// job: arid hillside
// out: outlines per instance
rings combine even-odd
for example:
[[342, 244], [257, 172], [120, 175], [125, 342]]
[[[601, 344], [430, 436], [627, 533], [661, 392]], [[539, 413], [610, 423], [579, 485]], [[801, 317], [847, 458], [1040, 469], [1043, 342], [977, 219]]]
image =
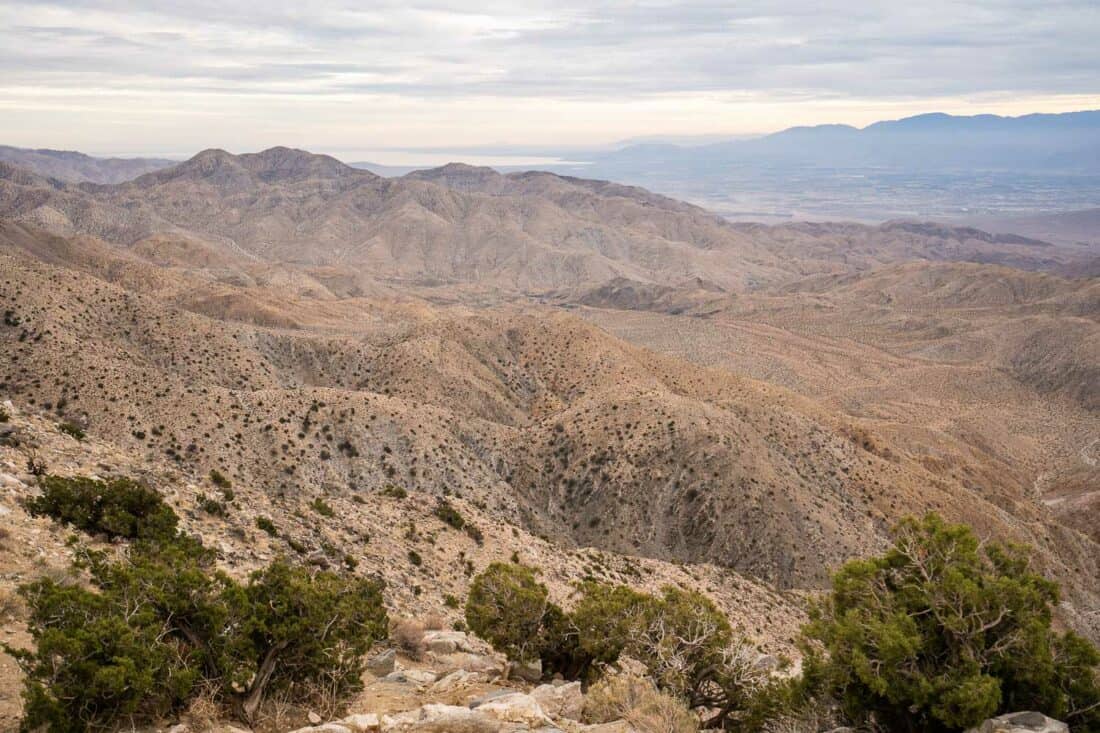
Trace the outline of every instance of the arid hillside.
[[700, 281], [733, 293], [786, 283], [818, 273], [850, 274], [883, 264], [914, 259], [1001, 262], [1031, 269], [1062, 268], [1080, 253], [1022, 237], [990, 235], [980, 230], [901, 222], [874, 227], [844, 224], [734, 225], [696, 207], [632, 187], [536, 172], [501, 175], [495, 171], [454, 164], [389, 180], [329, 158], [283, 147], [238, 156], [210, 149], [185, 162], [117, 185], [67, 184], [0, 162], [0, 216], [35, 225], [60, 235], [89, 234], [126, 248], [155, 236], [197, 241], [220, 256], [248, 258], [270, 263], [346, 268], [370, 279], [418, 287], [476, 286], [504, 293], [532, 294], [594, 285], [618, 278], [678, 287]]
[[[450, 625], [475, 575], [496, 560], [529, 563], [564, 608], [575, 602], [578, 580], [601, 579], [653, 591], [667, 585], [703, 591], [727, 614], [754, 654], [799, 657], [795, 642], [806, 604], [844, 561], [883, 550], [898, 519], [933, 512], [972, 526], [979, 537], [1027, 544], [1037, 569], [1063, 586], [1056, 622], [1100, 640], [1100, 286], [1094, 278], [1061, 276], [1081, 252], [1037, 240], [923, 223], [732, 225], [700, 209], [632, 187], [534, 172], [509, 175], [458, 164], [387, 180], [324, 156], [277, 148], [241, 157], [214, 150], [121, 184], [67, 183], [0, 162], [0, 406], [0, 517], [0, 593], [36, 576], [63, 577], [73, 551], [56, 525], [28, 514], [24, 501], [38, 490], [32, 473], [139, 478], [160, 492], [235, 578], [280, 556], [385, 579], [391, 618], [442, 614]], [[409, 711], [457, 692], [419, 686], [393, 699], [388, 675], [368, 685], [363, 709]], [[0, 727], [18, 717], [18, 674], [11, 658], [0, 655]], [[29, 643], [23, 627], [13, 620], [7, 634], [15, 644]]]
[[[1049, 570], [1086, 594], [1070, 596], [1085, 605], [1097, 573], [1095, 543], [1057, 523], [1024, 483], [1029, 470], [994, 452], [978, 452], [965, 434], [930, 430], [919, 422], [927, 411], [889, 422], [823, 395], [813, 400], [781, 386], [669, 357], [626, 343], [558, 308], [518, 304], [481, 308], [432, 305], [423, 300], [297, 295], [266, 309], [279, 285], [216, 283], [220, 298], [184, 295], [203, 273], [158, 265], [90, 239], [74, 241], [9, 224], [3, 244], [6, 361], [0, 388], [18, 404], [74, 421], [133, 455], [168, 461], [193, 476], [216, 470], [276, 501], [348, 500], [391, 484], [428, 496], [460, 495], [496, 517], [566, 547], [589, 546], [626, 554], [727, 566], [789, 588], [821, 587], [831, 567], [879, 547], [895, 518], [934, 509], [990, 533], [1035, 544]], [[1064, 430], [1085, 429], [1087, 422], [1069, 422]]]
[[28, 169], [41, 176], [68, 182], [119, 183], [158, 169], [174, 165], [175, 161], [158, 158], [108, 158], [94, 157], [75, 151], [19, 148], [0, 144], [0, 161]]
[[[909, 263], [851, 276], [820, 276], [768, 294], [708, 299], [695, 305], [681, 301], [672, 311], [653, 304], [648, 310], [625, 310], [611, 299], [574, 312], [625, 339], [674, 356], [781, 384], [869, 427], [891, 445], [914, 454], [928, 470], [957, 476], [964, 484], [982, 491], [997, 487], [1046, 505], [1065, 522], [1095, 536], [1100, 479], [1094, 454], [1100, 423], [1097, 414], [1100, 397], [1100, 316], [1097, 283], [989, 265]], [[665, 293], [664, 301], [677, 303], [676, 294]]]

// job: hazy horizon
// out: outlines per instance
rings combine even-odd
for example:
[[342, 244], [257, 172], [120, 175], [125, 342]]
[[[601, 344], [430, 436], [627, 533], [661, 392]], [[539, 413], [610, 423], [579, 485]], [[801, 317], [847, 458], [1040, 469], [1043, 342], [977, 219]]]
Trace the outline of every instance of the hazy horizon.
[[215, 145], [239, 152], [283, 145], [330, 153], [399, 149], [584, 148], [649, 136], [693, 137], [763, 134], [793, 126], [825, 123], [864, 124], [929, 112], [1015, 115], [1100, 108], [1100, 57], [1089, 51], [1100, 26], [1100, 8], [1090, 2], [939, 3], [919, 8], [878, 8], [850, 2], [741, 3], [735, 8], [707, 2], [496, 4], [475, 13], [456, 3], [380, 4], [366, 10], [343, 4], [224, 6], [201, 0], [147, 3], [136, 9], [104, 0], [58, 0], [30, 3], [0, 1], [1, 143], [17, 146], [80, 150], [94, 155], [182, 155]]

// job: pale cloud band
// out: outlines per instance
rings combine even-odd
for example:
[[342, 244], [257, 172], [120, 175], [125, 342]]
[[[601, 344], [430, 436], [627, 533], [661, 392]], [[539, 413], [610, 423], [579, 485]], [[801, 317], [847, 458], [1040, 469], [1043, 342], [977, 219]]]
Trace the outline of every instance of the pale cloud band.
[[737, 133], [819, 121], [860, 122], [926, 110], [1024, 112], [1100, 106], [1100, 56], [1093, 49], [1100, 27], [1100, 5], [1095, 0], [1032, 2], [642, 2], [378, 3], [274, 2], [252, 4], [198, 1], [127, 3], [73, 2], [0, 3], [0, 142], [131, 151], [189, 150], [211, 144], [248, 150], [279, 142], [332, 150], [385, 146], [597, 142], [650, 133]]

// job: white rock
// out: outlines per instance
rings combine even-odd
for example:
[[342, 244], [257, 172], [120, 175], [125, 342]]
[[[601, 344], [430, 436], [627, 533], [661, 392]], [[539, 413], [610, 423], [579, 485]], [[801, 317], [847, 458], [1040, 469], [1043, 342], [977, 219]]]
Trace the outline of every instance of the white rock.
[[1069, 727], [1065, 723], [1048, 717], [1038, 712], [1019, 712], [1010, 713], [987, 720], [976, 728], [972, 729], [967, 733], [1069, 733]]
[[322, 722], [321, 716], [314, 711], [308, 711], [307, 719], [312, 725], [316, 726]]
[[575, 729], [584, 733], [640, 733], [638, 729], [623, 720], [618, 720], [613, 722], [583, 726]]
[[474, 672], [469, 672], [461, 669], [450, 673], [438, 680], [431, 687], [431, 691], [439, 693], [451, 691], [462, 686], [485, 680], [484, 675]]
[[560, 685], [544, 684], [534, 689], [530, 694], [545, 712], [552, 717], [580, 721], [584, 705], [584, 698], [579, 681]]
[[487, 647], [483, 644], [478, 643], [467, 634], [463, 632], [450, 630], [433, 630], [425, 632], [423, 639], [423, 643], [428, 650], [438, 654], [451, 654], [457, 651], [472, 653], [480, 653], [486, 651]]
[[531, 726], [549, 725], [553, 723], [535, 699], [529, 694], [517, 692], [492, 699], [476, 707], [476, 711], [489, 715], [498, 720], [504, 722], [522, 723]]
[[499, 726], [493, 718], [465, 707], [437, 704], [427, 704], [415, 710], [390, 716], [383, 716], [381, 723], [382, 730], [391, 733], [479, 733], [497, 730]]
[[324, 723], [326, 724], [305, 727], [294, 730], [290, 733], [353, 733], [352, 729], [344, 725], [337, 723]]
[[433, 655], [435, 665], [439, 668], [451, 671], [460, 669], [470, 672], [480, 672], [489, 675], [502, 675], [506, 663], [504, 660], [481, 654], [461, 652], [447, 655]]
[[392, 648], [381, 652], [370, 658], [366, 664], [367, 669], [373, 674], [377, 676], [385, 676], [395, 671], [396, 667], [396, 652]]
[[378, 715], [373, 713], [365, 714], [353, 714], [346, 717], [340, 722], [357, 733], [374, 733], [380, 729], [381, 722]]
[[21, 480], [15, 476], [7, 473], [0, 473], [0, 486], [10, 489], [23, 489], [27, 488], [26, 484]]
[[407, 669], [393, 672], [382, 678], [386, 681], [419, 684], [432, 684], [436, 679], [436, 674], [427, 670]]

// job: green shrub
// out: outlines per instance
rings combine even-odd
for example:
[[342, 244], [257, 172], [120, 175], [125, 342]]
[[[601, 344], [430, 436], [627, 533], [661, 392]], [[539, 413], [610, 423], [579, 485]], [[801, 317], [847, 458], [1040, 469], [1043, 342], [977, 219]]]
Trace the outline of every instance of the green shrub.
[[278, 535], [278, 531], [276, 525], [268, 518], [264, 516], [257, 516], [255, 521], [256, 527], [273, 537]]
[[980, 542], [966, 526], [948, 524], [931, 514], [922, 520], [907, 519], [896, 527], [894, 545], [881, 557], [849, 562], [834, 576], [832, 596], [816, 609], [807, 633], [824, 647], [827, 661], [821, 661], [825, 690], [840, 702], [846, 714], [855, 722], [869, 722], [880, 728], [919, 731], [965, 730], [998, 713], [1034, 709], [1067, 722], [1074, 731], [1100, 731], [1100, 687], [1097, 680], [1100, 653], [1075, 634], [1052, 631], [1052, 611], [1059, 598], [1056, 585], [1029, 570], [1028, 559], [1020, 547]]
[[79, 425], [75, 423], [67, 421], [59, 424], [57, 429], [61, 432], [70, 436], [79, 441], [82, 441], [86, 436], [84, 429]]
[[466, 534], [472, 539], [473, 539], [478, 546], [482, 545], [484, 541], [484, 535], [481, 529], [475, 525], [469, 522], [466, 522], [465, 527]]
[[170, 539], [175, 535], [178, 518], [175, 513], [154, 490], [128, 478], [117, 478], [104, 481], [83, 477], [42, 476], [38, 481], [43, 494], [28, 501], [27, 508], [34, 516], [46, 515], [85, 532], [105, 534], [108, 538], [145, 539]]
[[0, 423], [7, 423], [10, 419], [10, 415], [7, 410], [0, 406]]
[[254, 574], [243, 590], [243, 606], [237, 609], [241, 629], [233, 650], [234, 668], [229, 676], [239, 685], [247, 681], [248, 686], [239, 697], [241, 707], [250, 719], [266, 694], [277, 692], [292, 696], [303, 684], [324, 679], [329, 691], [341, 699], [362, 688], [363, 657], [372, 645], [387, 636], [388, 620], [382, 598], [382, 583], [376, 580], [343, 577], [331, 572], [312, 573], [304, 568], [277, 562]]
[[418, 552], [410, 549], [407, 554], [407, 556], [411, 564], [419, 568], [422, 564], [422, 558]]
[[441, 499], [433, 510], [433, 514], [445, 524], [457, 530], [462, 530], [466, 523], [460, 513], [445, 499]]
[[405, 499], [407, 496], [407, 492], [404, 488], [394, 485], [386, 485], [382, 490], [383, 495], [398, 499]]
[[551, 606], [545, 585], [537, 581], [532, 568], [516, 564], [494, 563], [472, 581], [464, 614], [468, 628], [512, 660], [525, 662], [540, 658], [540, 639], [543, 633], [545, 619]]
[[198, 504], [201, 509], [207, 513], [216, 516], [224, 518], [228, 515], [228, 506], [223, 502], [214, 498], [203, 495], [198, 495]]
[[735, 639], [728, 621], [711, 601], [699, 593], [668, 587], [657, 597], [627, 588], [590, 581], [580, 585], [581, 597], [572, 613], [566, 613], [549, 601], [546, 587], [537, 581], [533, 569], [517, 564], [494, 563], [473, 580], [466, 605], [466, 626], [514, 661], [541, 660], [544, 673], [558, 673], [571, 678], [593, 678], [598, 670], [625, 654], [643, 663], [660, 688], [691, 708], [708, 712], [707, 726], [736, 730], [759, 730], [764, 718], [782, 703], [794, 701], [794, 684], [769, 679], [768, 673], [755, 667], [756, 651]]
[[645, 623], [646, 617], [654, 611], [655, 598], [623, 586], [614, 586], [593, 581], [587, 581], [581, 585], [581, 597], [573, 611], [572, 618], [578, 630], [579, 646], [591, 661], [607, 664], [615, 662], [626, 647], [632, 637]]
[[334, 509], [320, 497], [316, 497], [310, 504], [310, 507], [319, 514], [327, 518], [333, 517], [335, 513]]
[[200, 674], [190, 661], [186, 643], [160, 637], [163, 628], [150, 604], [143, 604], [137, 616], [126, 618], [114, 598], [44, 578], [20, 589], [31, 612], [29, 623], [35, 651], [8, 650], [25, 670], [23, 730], [33, 730], [45, 725], [51, 733], [73, 733], [108, 730], [126, 719], [153, 720], [179, 710], [194, 690]]
[[218, 470], [216, 468], [209, 471], [209, 477], [212, 483], [217, 487], [221, 489], [229, 489], [232, 485], [231, 481]]
[[213, 690], [216, 698], [251, 721], [264, 697], [276, 693], [290, 702], [305, 702], [323, 679], [326, 693], [339, 699], [360, 689], [363, 655], [373, 643], [383, 638], [388, 625], [380, 582], [314, 571], [278, 560], [241, 583], [214, 569], [212, 555], [196, 540], [177, 535], [171, 541], [137, 541], [122, 560], [105, 553], [83, 552], [78, 566], [89, 571], [92, 589], [63, 585], [45, 578], [20, 589], [29, 609], [28, 625], [36, 646], [33, 651], [8, 649], [25, 671], [25, 730], [45, 726], [52, 731], [108, 730], [121, 724], [148, 723], [180, 711], [201, 686]]

